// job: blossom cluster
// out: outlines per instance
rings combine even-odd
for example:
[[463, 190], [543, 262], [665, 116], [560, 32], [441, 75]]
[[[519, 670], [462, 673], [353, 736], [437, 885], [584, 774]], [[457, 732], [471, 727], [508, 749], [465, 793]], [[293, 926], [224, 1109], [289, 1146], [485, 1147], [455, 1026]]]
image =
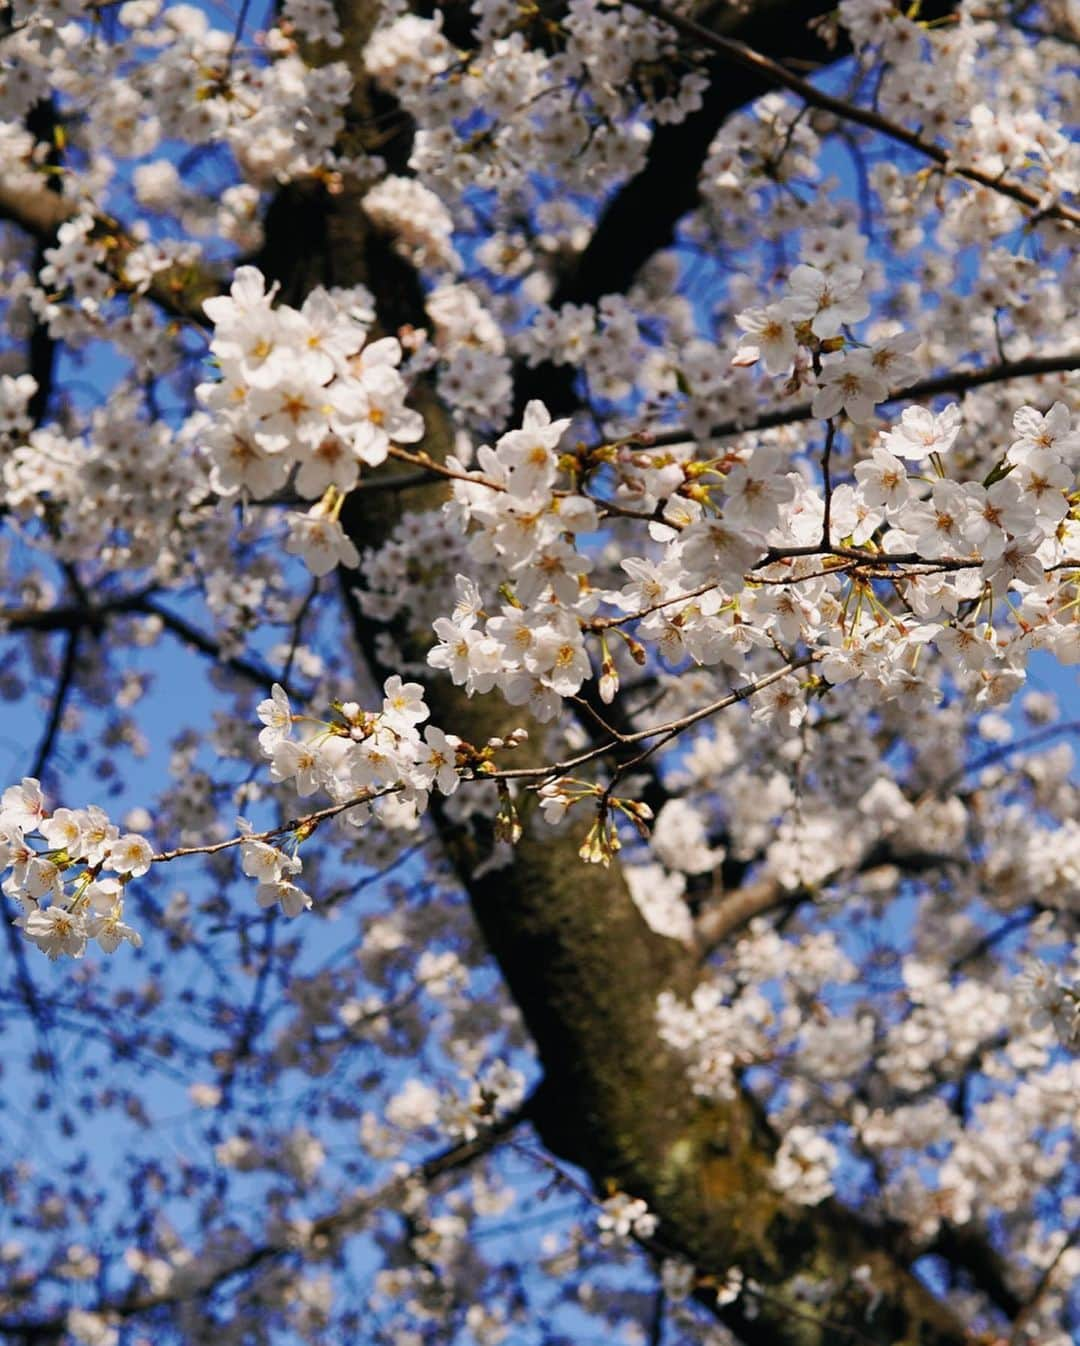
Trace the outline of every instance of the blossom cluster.
[[365, 1134], [369, 1143], [387, 1156], [397, 1152], [405, 1136], [440, 1126], [448, 1134], [468, 1141], [475, 1138], [483, 1128], [519, 1107], [525, 1095], [525, 1080], [522, 1073], [496, 1060], [471, 1078], [464, 1093], [450, 1089], [437, 1089], [415, 1077], [410, 1078], [391, 1096], [386, 1109], [387, 1127], [378, 1127], [372, 1115], [365, 1117]]
[[624, 1192], [617, 1191], [603, 1201], [597, 1221], [601, 1241], [607, 1243], [621, 1243], [630, 1239], [649, 1240], [655, 1232], [659, 1223], [657, 1217], [649, 1211], [645, 1201], [631, 1197]]
[[832, 1173], [838, 1159], [838, 1152], [828, 1139], [807, 1126], [795, 1126], [786, 1133], [775, 1159], [772, 1175], [772, 1184], [790, 1200], [802, 1205], [816, 1205], [833, 1192]]
[[139, 947], [142, 937], [124, 919], [125, 885], [148, 871], [155, 855], [147, 839], [135, 833], [123, 833], [97, 805], [77, 810], [60, 807], [49, 812], [38, 779], [27, 777], [18, 785], [7, 787], [0, 798], [0, 870], [10, 870], [1, 887], [5, 895], [17, 903], [22, 912], [13, 922], [27, 940], [54, 960], [62, 955], [81, 959], [91, 939], [106, 953], [113, 953], [123, 940]]
[[[356, 702], [335, 703], [333, 720], [321, 721], [293, 713], [285, 689], [275, 683], [271, 696], [257, 707], [262, 725], [258, 744], [275, 782], [291, 782], [299, 798], [307, 798], [321, 791], [346, 808], [349, 821], [359, 824], [375, 812], [385, 826], [413, 827], [434, 788], [445, 796], [455, 793], [460, 781], [457, 750], [461, 741], [431, 725], [418, 728], [429, 716], [421, 686], [394, 675], [385, 680], [381, 710], [369, 713]], [[299, 910], [308, 903], [294, 893], [290, 875], [299, 867], [272, 847], [252, 841], [244, 843], [245, 870], [264, 884], [259, 901], [278, 900]]]
[[1017, 981], [1017, 991], [1030, 1009], [1032, 1024], [1036, 1029], [1051, 1025], [1063, 1045], [1080, 1050], [1080, 979], [1059, 968], [1055, 969], [1037, 959], [1029, 959]]
[[554, 58], [524, 39], [518, 11], [503, 0], [485, 0], [478, 4], [480, 47], [462, 64], [442, 29], [442, 15], [431, 18], [390, 10], [364, 52], [367, 70], [400, 100], [422, 128], [410, 158], [413, 171], [446, 194], [472, 184], [493, 189], [509, 198], [525, 183], [530, 164], [540, 156], [549, 170], [579, 189], [632, 172], [642, 165], [650, 133], [640, 114], [642, 103], [656, 121], [678, 123], [700, 106], [705, 76], [664, 58], [674, 51], [673, 34], [661, 23], [634, 10], [614, 11], [593, 0], [572, 0], [562, 27], [566, 48]]
[[[120, 572], [129, 567], [157, 569], [163, 576], [171, 572], [178, 538], [178, 516], [207, 498], [207, 476], [189, 450], [189, 441], [160, 418], [149, 421], [140, 415], [140, 394], [121, 387], [106, 405], [91, 412], [83, 434], [54, 422], [34, 427], [24, 439], [10, 447], [3, 460], [2, 479], [6, 507], [37, 548], [67, 563], [88, 561], [105, 572]], [[62, 516], [64, 527], [57, 530], [54, 521]]]
[[[834, 686], [859, 676], [873, 679], [888, 697], [937, 693], [914, 669], [918, 649], [934, 643], [958, 682], [981, 700], [997, 702], [1022, 680], [1027, 653], [1036, 644], [1068, 656], [1076, 640], [1072, 595], [1080, 554], [1077, 484], [1080, 439], [1062, 402], [1044, 414], [1029, 406], [1016, 411], [1012, 442], [1001, 445], [983, 481], [947, 469], [963, 423], [957, 404], [938, 412], [911, 406], [854, 466], [847, 480], [815, 485], [772, 444], [760, 443], [704, 464], [688, 456], [646, 450], [615, 455], [616, 488], [611, 503], [558, 485], [581, 461], [558, 450], [567, 422], [552, 422], [540, 403], [527, 408], [523, 428], [478, 451], [475, 469], [459, 463], [447, 514], [456, 526], [471, 527], [470, 559], [493, 571], [511, 597], [498, 616], [485, 617], [477, 584], [460, 576], [455, 616], [435, 621], [438, 642], [428, 660], [472, 693], [499, 686], [512, 704], [525, 704], [545, 720], [594, 673], [584, 640], [589, 630], [603, 636], [601, 695], [609, 701], [618, 685], [607, 633], [651, 647], [668, 663], [743, 666], [747, 656], [779, 640], [816, 649], [824, 677]], [[626, 550], [618, 563], [630, 582], [618, 591], [588, 582], [595, 560], [574, 541], [631, 504], [657, 546], [650, 555]], [[807, 711], [793, 678], [762, 691], [757, 712], [796, 727]], [[902, 621], [877, 598], [865, 579], [890, 576], [900, 584]], [[596, 616], [603, 602], [624, 616]], [[907, 343], [889, 342], [882, 349], [901, 352]], [[824, 569], [815, 556], [840, 558]]]
[[324, 575], [339, 564], [356, 567], [360, 557], [338, 521], [342, 501], [358, 481], [361, 469], [384, 463], [393, 441], [414, 442], [424, 434], [422, 417], [404, 405], [407, 387], [398, 369], [402, 352], [395, 337], [367, 341], [372, 312], [367, 292], [313, 290], [299, 310], [273, 303], [276, 287], [266, 289], [264, 277], [255, 267], [241, 267], [234, 276], [229, 295], [206, 300], [204, 307], [215, 328], [211, 348], [222, 377], [196, 390], [210, 416], [202, 440], [212, 463], [210, 482], [221, 495], [265, 499], [282, 490], [291, 479], [298, 495], [319, 502], [306, 513], [291, 515], [287, 550], [300, 556], [314, 575]]
[[447, 505], [450, 517], [463, 527], [478, 525], [471, 551], [479, 562], [493, 561], [508, 575], [514, 601], [503, 606], [499, 615], [484, 619], [478, 587], [464, 575], [458, 576], [458, 602], [452, 615], [435, 621], [438, 642], [427, 656], [430, 666], [447, 670], [454, 681], [471, 693], [488, 691], [497, 684], [512, 705], [526, 704], [543, 721], [556, 714], [562, 697], [573, 695], [592, 673], [580, 620], [595, 604], [582, 583], [593, 562], [573, 545], [575, 535], [595, 530], [599, 518], [594, 504], [583, 495], [554, 494], [559, 467], [556, 449], [569, 422], [552, 420], [541, 403], [530, 403], [521, 429], [502, 435], [494, 449], [481, 447], [476, 458], [484, 477], [475, 486], [466, 481], [454, 481], [454, 500]]

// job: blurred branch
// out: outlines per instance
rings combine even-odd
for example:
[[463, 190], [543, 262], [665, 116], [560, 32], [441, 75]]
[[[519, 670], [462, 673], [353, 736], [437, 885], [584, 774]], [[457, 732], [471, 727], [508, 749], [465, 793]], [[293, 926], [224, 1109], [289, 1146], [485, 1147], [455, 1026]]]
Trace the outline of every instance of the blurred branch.
[[736, 66], [759, 73], [776, 86], [784, 88], [800, 97], [808, 106], [830, 113], [842, 121], [864, 126], [912, 150], [936, 164], [943, 176], [963, 179], [1001, 194], [1032, 210], [1039, 219], [1047, 218], [1080, 227], [1080, 211], [1059, 201], [1046, 200], [1046, 194], [1009, 178], [955, 162], [948, 151], [878, 113], [829, 94], [745, 42], [721, 34], [669, 9], [658, 0], [625, 0], [628, 4], [667, 24], [681, 34], [717, 53]]
[[695, 929], [698, 948], [703, 957], [709, 955], [725, 940], [743, 928], [755, 917], [780, 908], [791, 909], [813, 898], [842, 878], [855, 878], [883, 868], [895, 868], [906, 874], [920, 873], [931, 869], [964, 864], [963, 858], [954, 854], [915, 851], [895, 853], [886, 840], [878, 840], [866, 849], [862, 857], [854, 863], [840, 866], [822, 878], [812, 889], [806, 886], [787, 887], [774, 875], [762, 877], [734, 890], [717, 892], [702, 905]]
[[[427, 1186], [464, 1168], [485, 1155], [529, 1117], [532, 1099], [528, 1097], [519, 1107], [506, 1116], [479, 1130], [475, 1136], [461, 1140], [376, 1188], [345, 1199], [337, 1207], [311, 1222], [293, 1239], [286, 1235], [257, 1244], [234, 1260], [217, 1267], [201, 1284], [193, 1285], [190, 1277], [181, 1277], [176, 1288], [145, 1294], [133, 1290], [122, 1298], [101, 1301], [87, 1310], [109, 1322], [130, 1319], [146, 1313], [190, 1302], [196, 1296], [208, 1296], [233, 1277], [255, 1270], [270, 1261], [300, 1253], [305, 1247], [324, 1253], [333, 1242], [350, 1234], [371, 1214], [394, 1205], [413, 1185]], [[0, 1335], [28, 1343], [56, 1341], [68, 1332], [67, 1314], [36, 1320], [0, 1318]]]
[[63, 605], [47, 609], [16, 609], [0, 612], [0, 635], [22, 631], [46, 633], [60, 631], [76, 634], [85, 630], [100, 637], [110, 619], [120, 616], [143, 615], [158, 619], [164, 628], [183, 642], [216, 663], [261, 688], [269, 688], [275, 681], [281, 683], [290, 695], [298, 696], [295, 686], [263, 664], [239, 655], [225, 654], [220, 641], [153, 599], [154, 588], [147, 589], [98, 604], [92, 602]]
[[[1067, 373], [1080, 369], [1080, 349], [1061, 354], [988, 365], [981, 368], [928, 377], [891, 394], [878, 405], [889, 405], [900, 401], [927, 398], [948, 393], [961, 394], [972, 389], [995, 383], [1056, 373]], [[729, 421], [720, 423], [710, 428], [707, 438], [720, 438], [759, 431], [816, 419], [813, 415], [810, 402], [765, 413], [749, 421]], [[658, 433], [648, 439], [648, 447], [669, 446], [700, 438], [688, 430], [675, 429]]]
[[1080, 1239], [1080, 1221], [1076, 1221], [1067, 1234], [1053, 1258], [1045, 1268], [1032, 1292], [1023, 1303], [1015, 1317], [1009, 1340], [1009, 1346], [1021, 1346], [1025, 1339], [1031, 1340], [1026, 1330], [1028, 1323], [1035, 1313], [1041, 1300], [1066, 1254]]
[[81, 629], [75, 625], [66, 631], [63, 659], [54, 690], [47, 724], [27, 775], [40, 780], [47, 767], [61, 724], [65, 707], [73, 685], [77, 664]]
[[[219, 641], [183, 618], [149, 598], [144, 598], [134, 610], [159, 618], [166, 630], [197, 651], [211, 658], [214, 662], [260, 687], [268, 689], [273, 683], [282, 681], [268, 667], [242, 656], [225, 654]], [[297, 695], [296, 689], [282, 682], [286, 692], [293, 696]]]
[[925, 1252], [940, 1257], [950, 1265], [961, 1269], [967, 1273], [976, 1287], [992, 1301], [1008, 1318], [1015, 1319], [1022, 1307], [1022, 1302], [1009, 1285], [1010, 1267], [991, 1244], [989, 1237], [970, 1224], [961, 1227], [943, 1223], [937, 1236]]

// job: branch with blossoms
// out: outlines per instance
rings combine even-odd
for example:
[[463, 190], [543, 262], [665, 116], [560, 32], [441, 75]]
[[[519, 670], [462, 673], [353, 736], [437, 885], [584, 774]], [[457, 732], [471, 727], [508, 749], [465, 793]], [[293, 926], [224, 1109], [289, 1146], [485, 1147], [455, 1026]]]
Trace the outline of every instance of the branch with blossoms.
[[[975, 369], [953, 371], [916, 380], [900, 387], [893, 386], [879, 405], [921, 400], [948, 394], [959, 394], [998, 383], [1080, 371], [1080, 350], [1071, 350], [1064, 353], [989, 364]], [[709, 428], [708, 439], [727, 438], [800, 423], [817, 419], [811, 402], [803, 402], [748, 418], [717, 423]], [[688, 430], [674, 429], [641, 434], [642, 447], [661, 448], [684, 444], [699, 438]]]
[[[394, 792], [399, 786], [358, 792], [354, 797], [260, 832], [247, 828], [228, 840], [155, 852], [145, 836], [121, 832], [100, 807], [46, 811], [44, 794], [37, 778], [25, 777], [19, 785], [8, 788], [0, 799], [0, 870], [11, 868], [2, 890], [23, 908], [14, 924], [28, 940], [53, 959], [63, 955], [80, 959], [93, 939], [104, 953], [112, 953], [125, 941], [139, 948], [142, 936], [125, 920], [126, 885], [145, 875], [153, 865], [195, 855], [211, 855], [240, 846], [244, 873], [260, 882], [255, 898], [262, 907], [278, 904], [286, 915], [295, 916], [312, 905], [311, 899], [291, 879], [302, 867], [295, 849], [325, 820]], [[286, 837], [293, 843], [291, 854], [269, 844], [271, 840]], [[28, 838], [42, 837], [46, 847], [38, 850]]]
[[199, 329], [208, 326], [202, 307], [204, 298], [220, 289], [220, 279], [208, 271], [172, 266], [155, 272], [144, 284], [136, 284], [128, 277], [127, 266], [138, 244], [119, 222], [106, 214], [84, 215], [81, 203], [49, 190], [36, 173], [26, 172], [21, 183], [13, 181], [0, 186], [0, 219], [13, 223], [41, 242], [55, 240], [44, 254], [47, 264], [64, 264], [66, 250], [92, 247], [95, 260], [112, 280], [117, 293], [146, 294], [167, 314]]
[[[28, 777], [0, 797], [0, 869], [11, 869], [2, 890], [23, 908], [14, 924], [49, 957], [82, 957], [91, 939], [109, 954], [123, 941], [139, 946], [141, 936], [125, 920], [126, 885], [147, 873], [151, 866], [194, 855], [211, 855], [239, 847], [243, 872], [258, 881], [256, 900], [262, 908], [277, 905], [290, 918], [311, 907], [312, 899], [293, 880], [302, 868], [298, 847], [324, 822], [345, 812], [357, 823], [381, 800], [406, 792], [409, 807], [421, 812], [432, 784], [448, 795], [458, 786], [454, 744], [439, 730], [428, 726], [422, 741], [414, 726], [428, 716], [417, 685], [390, 678], [382, 714], [366, 714], [354, 702], [335, 706], [335, 719], [318, 723], [314, 736], [301, 746], [291, 738], [293, 718], [284, 689], [276, 684], [271, 698], [260, 705], [260, 745], [270, 760], [274, 780], [294, 780], [301, 798], [326, 785], [335, 797], [333, 804], [258, 833], [248, 826], [227, 840], [155, 852], [145, 836], [121, 833], [101, 808], [47, 810], [39, 780]], [[292, 843], [289, 852], [269, 843], [283, 836]], [[45, 841], [40, 851], [27, 839], [36, 835]]]
[[814, 653], [807, 653], [688, 714], [647, 728], [628, 733], [613, 732], [610, 741], [569, 758], [546, 766], [493, 771], [483, 773], [491, 779], [516, 780], [543, 780], [571, 771], [621, 746], [647, 742], [651, 739], [661, 737], [666, 739], [680, 733], [728, 708], [745, 701], [796, 671], [812, 664], [819, 656]]
[[[346, 702], [299, 743], [283, 688], [259, 712], [269, 716], [260, 741], [275, 781], [293, 780], [302, 798], [324, 787], [335, 801], [331, 811], [361, 814], [375, 805], [414, 817], [424, 810], [431, 788], [450, 795], [464, 774], [494, 781], [502, 794], [504, 834], [518, 829], [508, 788], [513, 781], [542, 788], [549, 817], [591, 798], [598, 814], [583, 848], [584, 858], [608, 863], [619, 842], [612, 811], [643, 828], [648, 812], [612, 793], [617, 779], [693, 726], [739, 701], [767, 692], [765, 713], [787, 716], [804, 696], [790, 674], [818, 660], [828, 685], [842, 682], [886, 658], [889, 632], [907, 656], [931, 638], [944, 650], [997, 656], [957, 622], [910, 631], [875, 593], [872, 584], [980, 571], [972, 599], [998, 601], [1012, 589], [1077, 569], [1065, 548], [1076, 513], [1067, 461], [1076, 441], [1065, 406], [1016, 413], [1016, 438], [983, 483], [956, 483], [945, 476], [944, 460], [960, 433], [960, 409], [908, 408], [848, 483], [834, 484], [831, 460], [840, 415], [864, 422], [887, 393], [886, 375], [906, 367], [912, 340], [893, 336], [867, 352], [848, 350], [847, 329], [868, 315], [860, 267], [801, 265], [789, 277], [789, 293], [771, 308], [738, 315], [746, 335], [739, 363], [763, 362], [775, 373], [808, 358], [818, 382], [811, 410], [826, 423], [823, 500], [783, 470], [777, 450], [764, 446], [699, 461], [612, 444], [558, 451], [568, 424], [530, 403], [520, 428], [479, 449], [477, 470], [450, 456], [444, 464], [396, 442], [421, 439], [424, 421], [405, 406], [400, 346], [393, 338], [368, 342], [368, 319], [355, 297], [314, 290], [300, 310], [278, 304], [255, 268], [240, 268], [229, 294], [206, 302], [221, 379], [199, 390], [214, 419], [207, 434], [212, 486], [221, 495], [271, 493], [294, 474], [299, 493], [319, 501], [306, 515], [293, 517], [288, 545], [317, 576], [360, 559], [338, 516], [361, 471], [394, 456], [450, 482], [447, 510], [475, 555], [502, 570], [503, 612], [488, 616], [477, 584], [459, 575], [455, 613], [433, 621], [437, 641], [427, 660], [470, 694], [494, 689], [546, 720], [594, 674], [584, 638], [600, 638], [602, 702], [618, 695], [618, 668], [605, 641], [614, 632], [637, 663], [646, 660], [649, 641], [670, 661], [716, 662], [727, 641], [740, 663], [752, 643], [812, 649], [690, 713], [640, 730], [609, 733], [584, 753], [548, 765], [500, 769], [491, 742], [478, 749], [429, 725], [421, 687], [391, 678], [378, 715]], [[19, 838], [13, 894], [26, 900], [26, 932], [49, 952], [76, 952], [101, 928], [108, 942], [132, 937], [122, 918], [121, 881], [99, 879], [105, 861], [123, 876], [112, 850], [81, 853], [82, 831], [95, 829], [79, 819], [64, 849], [54, 844], [43, 862]], [[664, 562], [628, 556], [620, 563], [632, 582], [620, 592], [591, 589], [587, 577], [593, 563], [576, 545], [608, 516], [642, 520], [667, 548]], [[300, 860], [268, 844], [271, 832], [174, 853], [210, 852], [243, 843], [245, 870], [260, 881], [260, 898], [296, 916], [311, 900], [293, 881]], [[822, 583], [836, 619], [828, 638], [780, 621], [775, 604]], [[618, 763], [607, 787], [565, 777], [593, 759], [635, 744], [648, 744], [638, 756]], [[79, 862], [88, 866], [68, 893], [56, 876]], [[329, 814], [312, 814], [296, 831], [296, 841]], [[599, 601], [622, 610], [622, 617], [595, 616]], [[838, 563], [809, 571], [798, 563], [812, 558]], [[612, 500], [584, 492], [595, 479]], [[761, 596], [771, 585], [783, 585], [775, 601]], [[899, 686], [918, 682], [909, 668]]]
[[[524, 742], [523, 731], [492, 741], [479, 750], [430, 725], [420, 734], [417, 726], [428, 716], [421, 685], [388, 678], [381, 712], [366, 712], [353, 702], [335, 703], [328, 721], [294, 714], [280, 684], [259, 707], [261, 747], [275, 782], [292, 781], [301, 798], [326, 789], [336, 802], [257, 832], [246, 824], [231, 838], [155, 852], [144, 836], [120, 833], [101, 808], [47, 810], [39, 780], [27, 777], [0, 797], [0, 869], [12, 869], [3, 891], [23, 907], [14, 925], [49, 957], [82, 957], [91, 939], [110, 954], [125, 940], [137, 947], [142, 938], [125, 920], [126, 886], [158, 864], [240, 848], [242, 872], [257, 881], [256, 900], [261, 907], [278, 906], [290, 919], [311, 908], [312, 899], [294, 880], [303, 867], [298, 848], [326, 821], [344, 814], [357, 826], [382, 805], [394, 803], [398, 820], [423, 813], [431, 788], [450, 796], [464, 779], [497, 783], [502, 799], [499, 834], [511, 840], [521, 833], [507, 783], [535, 781], [548, 821], [557, 821], [573, 804], [589, 797], [596, 801], [599, 817], [582, 848], [583, 858], [607, 864], [619, 845], [608, 811], [622, 812], [642, 833], [652, 814], [646, 805], [612, 796], [613, 782], [641, 758], [620, 766], [608, 788], [567, 780], [564, 774], [625, 745], [657, 740], [657, 747], [713, 714], [745, 700], [815, 658], [809, 654], [688, 715], [634, 733], [620, 734], [578, 756], [538, 768], [500, 769], [494, 765], [495, 754]], [[294, 725], [307, 722], [310, 735], [300, 742], [292, 737]], [[47, 843], [40, 851], [27, 839], [37, 835]]]
[[[280, 686], [258, 711], [265, 724], [259, 742], [271, 762], [271, 777], [280, 781], [294, 778], [302, 795], [320, 788], [339, 791], [343, 779], [355, 782], [372, 774], [399, 776], [380, 793], [399, 796], [395, 808], [404, 807], [418, 815], [426, 807], [428, 793], [434, 785], [443, 796], [454, 793], [462, 781], [496, 783], [501, 801], [497, 830], [504, 839], [515, 840], [521, 830], [508, 788], [511, 782], [537, 791], [547, 822], [557, 823], [574, 804], [592, 799], [600, 816], [603, 845], [595, 847], [596, 825], [582, 847], [582, 857], [607, 864], [619, 844], [607, 820], [610, 809], [621, 813], [642, 833], [652, 813], [643, 803], [613, 796], [613, 783], [644, 757], [618, 765], [607, 787], [566, 777], [568, 773], [626, 746], [654, 741], [650, 753], [697, 724], [760, 693], [816, 659], [811, 652], [686, 715], [635, 732], [621, 733], [609, 728], [610, 738], [573, 757], [534, 767], [503, 768], [496, 765], [497, 755], [526, 741], [523, 729], [490, 741], [480, 749], [429, 725], [421, 742], [416, 726], [428, 715], [419, 683], [403, 683], [397, 674], [386, 680], [383, 714], [367, 714], [352, 702], [334, 706], [335, 720], [314, 722], [314, 733], [302, 743], [289, 738], [291, 726], [306, 718], [294, 715]], [[301, 836], [321, 819], [354, 807], [352, 799], [288, 825]], [[194, 847], [165, 854], [156, 859], [223, 849], [271, 836], [255, 838], [238, 837], [209, 847]]]
[[[626, 4], [651, 15], [697, 43], [742, 67], [765, 76], [773, 83], [794, 93], [808, 106], [830, 113], [841, 120], [871, 129], [932, 161], [945, 177], [960, 178], [1003, 195], [1032, 210], [1034, 219], [1049, 218], [1074, 226], [1080, 226], [1080, 211], [1055, 197], [1055, 193], [1037, 191], [1005, 175], [980, 168], [976, 163], [959, 162], [954, 154], [877, 112], [831, 95], [745, 43], [722, 35], [670, 9], [658, 0], [625, 0]], [[993, 134], [992, 117], [990, 126], [978, 128], [989, 142]], [[973, 154], [980, 154], [979, 136], [973, 135]]]

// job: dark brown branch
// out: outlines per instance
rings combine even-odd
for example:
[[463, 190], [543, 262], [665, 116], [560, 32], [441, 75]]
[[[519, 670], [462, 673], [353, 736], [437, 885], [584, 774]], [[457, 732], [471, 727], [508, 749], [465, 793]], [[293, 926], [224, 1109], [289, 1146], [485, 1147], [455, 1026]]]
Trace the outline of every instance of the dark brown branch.
[[1009, 1265], [993, 1247], [988, 1236], [971, 1225], [959, 1227], [944, 1223], [932, 1245], [926, 1251], [941, 1257], [950, 1265], [966, 1272], [974, 1285], [1010, 1319], [1014, 1319], [1022, 1307], [1022, 1302], [1009, 1283]]
[[65, 708], [72, 689], [77, 666], [80, 637], [80, 628], [76, 626], [66, 630], [63, 658], [52, 698], [48, 720], [33, 761], [27, 774], [39, 780], [43, 778], [59, 732]]
[[[1051, 374], [1072, 372], [1080, 369], [1080, 351], [1071, 351], [1058, 355], [1039, 357], [928, 377], [889, 395], [880, 405], [927, 398], [950, 393], [961, 394], [972, 389], [1000, 382]], [[721, 438], [764, 430], [815, 419], [809, 402], [796, 405], [763, 414], [747, 422], [727, 421], [710, 428], [707, 438]], [[698, 438], [687, 430], [662, 431], [649, 438], [650, 446], [660, 447], [683, 443]]]
[[657, 0], [625, 0], [631, 5], [667, 24], [683, 35], [724, 57], [731, 64], [754, 73], [798, 95], [808, 106], [830, 113], [842, 121], [864, 126], [936, 163], [944, 175], [963, 179], [996, 192], [1031, 210], [1040, 218], [1054, 219], [1074, 226], [1080, 226], [1080, 211], [1059, 201], [1047, 203], [1042, 193], [1017, 181], [973, 167], [954, 162], [948, 151], [873, 110], [830, 95], [747, 43], [724, 35], [670, 10]]
[[[51, 397], [55, 368], [57, 344], [49, 331], [48, 324], [35, 317], [29, 341], [29, 372], [35, 380], [35, 390], [28, 404], [28, 414], [33, 425], [38, 426], [43, 422]], [[50, 97], [37, 103], [27, 117], [27, 128], [40, 146], [45, 145], [45, 163], [54, 175], [47, 180], [46, 187], [57, 195], [60, 190], [59, 170], [60, 154], [56, 136], [56, 113], [54, 100]], [[44, 264], [45, 239], [39, 236], [35, 240], [33, 269], [35, 277]]]
[[111, 618], [128, 615], [141, 614], [158, 618], [166, 630], [200, 653], [259, 687], [268, 688], [275, 681], [280, 682], [291, 696], [298, 693], [287, 681], [263, 665], [242, 656], [224, 655], [219, 641], [153, 599], [149, 589], [100, 604], [71, 604], [49, 609], [23, 609], [0, 613], [0, 634], [22, 631], [45, 633], [56, 631], [75, 633], [85, 630], [99, 636]]
[[[219, 642], [189, 622], [150, 599], [146, 598], [134, 609], [159, 618], [166, 629], [188, 645], [209, 657], [223, 667], [260, 687], [269, 688], [273, 682], [282, 682], [271, 670], [242, 656], [224, 655]], [[283, 683], [286, 691], [291, 690]]]

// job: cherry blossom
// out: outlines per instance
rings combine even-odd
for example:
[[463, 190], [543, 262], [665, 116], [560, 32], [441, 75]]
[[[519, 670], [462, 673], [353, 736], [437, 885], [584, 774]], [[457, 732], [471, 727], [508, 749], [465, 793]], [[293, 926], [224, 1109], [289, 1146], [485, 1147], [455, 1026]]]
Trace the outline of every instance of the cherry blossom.
[[1080, 653], [1080, 436], [1074, 27], [1060, 0], [1023, 12], [960, 4], [941, 14], [851, 0], [815, 20], [640, 1], [456, 7], [289, 0], [277, 7], [13, 0], [0, 9], [0, 694], [9, 705], [0, 796], [0, 883], [7, 933], [8, 1115], [0, 1338], [311, 1341], [500, 1342], [612, 1337], [710, 1343], [1072, 1341], [1080, 1273], [1071, 1149], [1080, 1072], [1080, 829], [1071, 690]]

